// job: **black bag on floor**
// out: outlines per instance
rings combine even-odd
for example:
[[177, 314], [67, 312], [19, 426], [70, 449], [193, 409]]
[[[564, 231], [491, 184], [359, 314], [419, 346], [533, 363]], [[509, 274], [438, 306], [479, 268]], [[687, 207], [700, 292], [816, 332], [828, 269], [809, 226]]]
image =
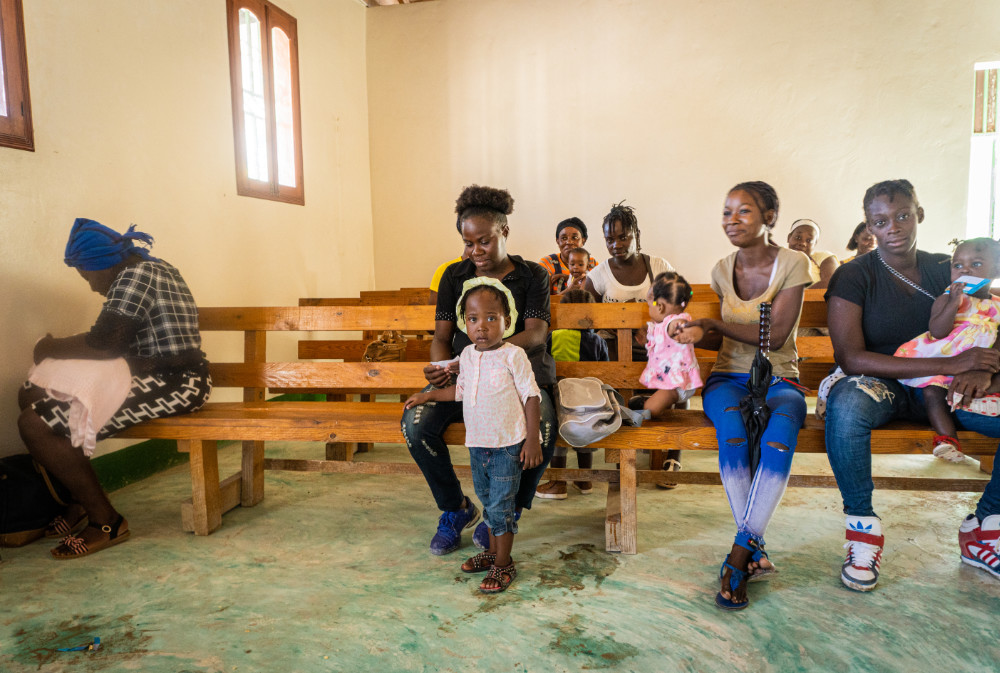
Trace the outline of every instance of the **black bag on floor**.
[[46, 527], [54, 517], [63, 513], [70, 498], [68, 491], [58, 482], [51, 478], [45, 470], [34, 462], [30, 455], [19, 454], [0, 458], [0, 547], [16, 547], [25, 545], [43, 536]]

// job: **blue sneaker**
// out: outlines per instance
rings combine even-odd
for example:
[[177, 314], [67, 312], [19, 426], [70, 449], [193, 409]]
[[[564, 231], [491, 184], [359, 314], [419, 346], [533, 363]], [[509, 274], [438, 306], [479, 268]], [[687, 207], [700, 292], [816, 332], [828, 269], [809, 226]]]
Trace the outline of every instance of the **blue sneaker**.
[[444, 555], [459, 549], [461, 541], [461, 531], [475, 524], [479, 517], [479, 510], [470, 499], [466, 498], [468, 504], [465, 508], [453, 511], [445, 511], [440, 517], [437, 531], [430, 544], [430, 552], [435, 555]]
[[[473, 535], [473, 542], [476, 547], [484, 550], [489, 548], [489, 529], [484, 519], [476, 528]], [[521, 518], [521, 512], [515, 510], [515, 516], [514, 520], [517, 521]]]

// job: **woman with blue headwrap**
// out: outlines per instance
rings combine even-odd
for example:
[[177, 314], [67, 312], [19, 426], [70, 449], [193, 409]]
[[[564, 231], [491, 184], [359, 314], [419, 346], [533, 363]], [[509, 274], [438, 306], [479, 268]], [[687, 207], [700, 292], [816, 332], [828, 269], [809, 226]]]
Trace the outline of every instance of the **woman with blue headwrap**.
[[[153, 237], [132, 227], [123, 235], [89, 219], [78, 218], [73, 225], [65, 251], [65, 264], [76, 269], [93, 290], [107, 298], [91, 331], [62, 339], [47, 335], [35, 345], [34, 363], [46, 360], [106, 360], [123, 357], [131, 374], [131, 386], [123, 405], [97, 433], [97, 439], [104, 439], [128, 427], [150, 419], [192, 412], [203, 405], [212, 387], [207, 364], [201, 348], [197, 306], [178, 269], [150, 255], [146, 247], [135, 246], [135, 240], [150, 246]], [[47, 530], [47, 537], [66, 537], [51, 553], [57, 559], [78, 558], [126, 540], [130, 533], [127, 522], [112, 506], [84, 452], [70, 442], [69, 403], [57, 398], [42, 388], [27, 382], [20, 393], [19, 431], [31, 455], [70, 490], [74, 500], [64, 517], [57, 517]]]

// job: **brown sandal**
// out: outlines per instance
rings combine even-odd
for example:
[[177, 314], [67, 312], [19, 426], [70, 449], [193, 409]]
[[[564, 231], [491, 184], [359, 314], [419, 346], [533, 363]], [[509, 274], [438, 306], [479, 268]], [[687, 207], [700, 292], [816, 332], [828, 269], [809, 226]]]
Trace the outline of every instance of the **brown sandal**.
[[[502, 567], [494, 565], [490, 567], [489, 571], [479, 589], [483, 593], [490, 594], [499, 593], [505, 591], [517, 576], [516, 566], [512, 560], [509, 565]], [[490, 579], [494, 580], [500, 585], [495, 587], [484, 587], [483, 584]]]
[[462, 571], [466, 573], [473, 573], [486, 572], [494, 565], [496, 558], [496, 554], [489, 553], [488, 551], [483, 551], [468, 559], [461, 566]]
[[[45, 539], [57, 539], [72, 535], [83, 529], [86, 525], [88, 521], [87, 513], [81, 509], [80, 517], [71, 523], [65, 516], [56, 516], [48, 525], [45, 530]], [[67, 515], [69, 511], [67, 508]]]
[[110, 525], [106, 524], [102, 525], [91, 522], [86, 526], [100, 530], [110, 537], [106, 540], [102, 540], [89, 543], [80, 537], [72, 535], [65, 537], [60, 545], [49, 551], [56, 560], [74, 559], [92, 554], [125, 541], [130, 537], [131, 530], [127, 529], [119, 534], [119, 530], [125, 519], [120, 514], [117, 521]]

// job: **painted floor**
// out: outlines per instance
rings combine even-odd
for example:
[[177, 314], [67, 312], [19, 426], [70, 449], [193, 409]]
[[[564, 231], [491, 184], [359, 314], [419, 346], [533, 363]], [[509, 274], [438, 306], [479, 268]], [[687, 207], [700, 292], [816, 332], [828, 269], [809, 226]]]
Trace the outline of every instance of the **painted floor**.
[[[735, 532], [721, 487], [682, 486], [671, 493], [644, 486], [639, 495], [639, 555], [621, 556], [603, 552], [604, 486], [586, 497], [573, 492], [566, 501], [539, 501], [523, 519], [514, 552], [521, 574], [506, 594], [485, 597], [477, 592], [478, 576], [464, 575], [458, 565], [474, 550], [467, 535], [464, 549], [443, 558], [430, 555], [426, 548], [437, 521], [430, 494], [420, 477], [267, 473], [266, 500], [255, 508], [233, 510], [213, 536], [197, 537], [179, 531], [179, 502], [190, 492], [186, 465], [115, 492], [111, 498], [131, 521], [132, 540], [91, 557], [67, 562], [50, 561], [46, 542], [0, 552], [0, 671], [286, 672], [357, 671], [503, 671], [513, 673], [595, 670], [727, 672], [856, 671], [997, 671], [1000, 665], [996, 626], [1000, 610], [1000, 582], [958, 562], [956, 528], [978, 498], [973, 494], [879, 492], [875, 499], [888, 535], [881, 584], [873, 594], [852, 593], [839, 582], [844, 526], [836, 490], [789, 489], [768, 533], [768, 547], [780, 572], [771, 581], [752, 585], [750, 609], [726, 614], [713, 606], [718, 568]], [[976, 463], [953, 466], [922, 457], [889, 457], [879, 461], [876, 472], [947, 476], [975, 476]], [[269, 446], [269, 455], [321, 456], [319, 445]], [[797, 456], [796, 472], [829, 472], [824, 456]], [[715, 453], [684, 456], [687, 469], [711, 466]], [[98, 652], [57, 652], [89, 641], [96, 635], [104, 645]], [[378, 445], [376, 454], [409, 460], [404, 448]], [[239, 448], [223, 449], [223, 462], [235, 468]]]

